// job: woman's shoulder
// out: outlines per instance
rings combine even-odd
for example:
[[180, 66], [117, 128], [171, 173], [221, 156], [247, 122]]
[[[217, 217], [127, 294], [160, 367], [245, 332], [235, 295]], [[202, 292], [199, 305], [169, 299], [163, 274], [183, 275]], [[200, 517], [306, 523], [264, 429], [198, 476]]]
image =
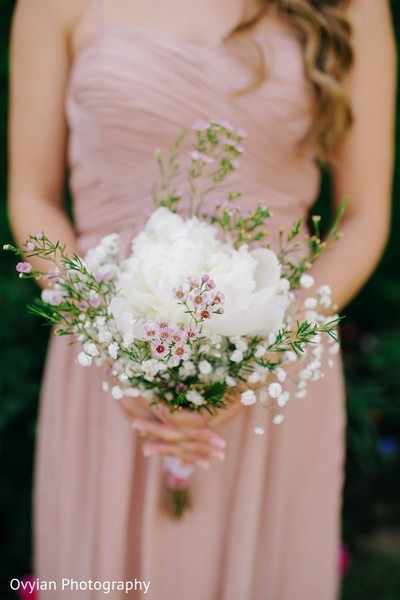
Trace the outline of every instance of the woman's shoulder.
[[30, 0], [17, 0], [14, 16], [14, 23], [25, 25], [29, 27], [35, 27], [35, 23], [46, 23], [46, 28], [52, 28], [57, 31], [63, 31], [68, 36], [80, 21], [85, 13], [89, 11], [92, 4], [92, 0], [35, 0], [35, 3]]
[[51, 39], [63, 39], [69, 56], [74, 56], [82, 31], [88, 29], [93, 28], [93, 0], [34, 0], [17, 0], [13, 21], [13, 38], [20, 38], [33, 37], [39, 38], [43, 37], [51, 43]]

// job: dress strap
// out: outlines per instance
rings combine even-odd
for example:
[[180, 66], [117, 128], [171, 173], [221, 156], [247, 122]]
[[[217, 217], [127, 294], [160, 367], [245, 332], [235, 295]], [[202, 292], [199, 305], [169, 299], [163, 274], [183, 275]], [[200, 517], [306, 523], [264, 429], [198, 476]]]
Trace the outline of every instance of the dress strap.
[[95, 23], [96, 27], [97, 30], [101, 30], [104, 26], [104, 22], [102, 9], [101, 6], [101, 0], [92, 0], [92, 9]]

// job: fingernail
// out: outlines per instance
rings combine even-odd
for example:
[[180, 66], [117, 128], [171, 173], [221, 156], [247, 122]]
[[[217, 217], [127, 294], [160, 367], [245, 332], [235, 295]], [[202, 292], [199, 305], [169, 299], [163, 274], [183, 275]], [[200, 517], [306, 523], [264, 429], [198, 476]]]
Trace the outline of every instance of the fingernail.
[[135, 420], [136, 421], [133, 421], [131, 425], [132, 427], [133, 428], [137, 430], [142, 431], [147, 430], [145, 429], [149, 427], [143, 423], [143, 422]]
[[196, 465], [206, 470], [207, 470], [210, 468], [210, 464], [209, 462], [205, 460], [200, 459], [196, 461]]
[[226, 456], [224, 452], [216, 450], [212, 450], [210, 453], [210, 455], [211, 457], [222, 461], [225, 460], [225, 456]]
[[223, 439], [218, 437], [214, 437], [210, 439], [210, 444], [213, 446], [220, 448], [225, 448], [226, 446], [226, 441]]

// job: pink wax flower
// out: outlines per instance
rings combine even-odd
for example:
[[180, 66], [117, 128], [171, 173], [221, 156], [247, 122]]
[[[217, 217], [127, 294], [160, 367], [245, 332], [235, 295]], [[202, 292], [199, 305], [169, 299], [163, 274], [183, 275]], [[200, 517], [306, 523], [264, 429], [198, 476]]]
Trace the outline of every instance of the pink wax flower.
[[19, 262], [16, 266], [17, 273], [18, 272], [23, 274], [27, 274], [31, 272], [32, 270], [32, 266], [30, 263], [26, 262]]
[[26, 247], [28, 251], [33, 251], [35, 248], [35, 244], [34, 246], [33, 242], [29, 241], [26, 243]]
[[217, 121], [217, 125], [226, 129], [227, 131], [232, 132], [234, 131], [234, 127], [230, 121], [224, 119], [220, 119], [222, 120]]
[[192, 325], [189, 327], [185, 328], [185, 334], [187, 339], [192, 340], [196, 339], [199, 336], [200, 332], [199, 328], [193, 325]]
[[156, 344], [158, 345], [152, 345], [153, 354], [157, 357], [160, 358], [162, 358], [167, 355], [168, 349], [165, 345], [161, 344]]
[[175, 344], [179, 344], [182, 343], [185, 338], [185, 332], [180, 330], [172, 330], [171, 333], [171, 339]]
[[144, 328], [144, 333], [147, 338], [152, 339], [156, 337], [157, 333], [157, 328], [153, 325], [146, 325]]
[[178, 302], [182, 303], [186, 301], [187, 300], [188, 292], [184, 290], [182, 286], [180, 286], [178, 287], [173, 289], [172, 291], [175, 298]]
[[90, 300], [90, 306], [94, 308], [98, 308], [101, 304], [101, 300], [99, 296], [97, 294], [92, 298]]
[[223, 304], [225, 300], [225, 297], [223, 293], [218, 291], [212, 297], [212, 303], [215, 304]]
[[181, 344], [174, 346], [172, 349], [172, 354], [178, 358], [185, 361], [189, 359], [190, 355], [190, 348], [188, 344]]
[[210, 279], [206, 282], [205, 288], [206, 286], [206, 289], [211, 290], [215, 288], [215, 284], [214, 280]]
[[200, 309], [204, 307], [206, 303], [206, 299], [203, 293], [202, 295], [200, 291], [198, 288], [193, 290], [193, 292], [189, 297], [189, 299], [193, 304], [196, 309]]

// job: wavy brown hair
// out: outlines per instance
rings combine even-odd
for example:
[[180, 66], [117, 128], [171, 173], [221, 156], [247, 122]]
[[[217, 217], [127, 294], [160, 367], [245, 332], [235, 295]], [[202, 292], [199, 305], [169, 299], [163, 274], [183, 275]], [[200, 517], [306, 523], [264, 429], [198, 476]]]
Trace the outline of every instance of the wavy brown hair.
[[[304, 49], [304, 64], [305, 74], [314, 89], [316, 104], [316, 115], [308, 137], [316, 140], [319, 158], [325, 161], [332, 160], [335, 152], [343, 139], [352, 122], [352, 113], [349, 99], [344, 83], [345, 78], [353, 62], [353, 54], [351, 42], [351, 28], [345, 16], [344, 10], [348, 4], [348, 0], [258, 0], [256, 10], [239, 26], [237, 33], [246, 30], [254, 24], [265, 10], [275, 9], [278, 15], [298, 32]], [[255, 79], [246, 90], [247, 91], [259, 84], [266, 77], [266, 68], [262, 59]]]

